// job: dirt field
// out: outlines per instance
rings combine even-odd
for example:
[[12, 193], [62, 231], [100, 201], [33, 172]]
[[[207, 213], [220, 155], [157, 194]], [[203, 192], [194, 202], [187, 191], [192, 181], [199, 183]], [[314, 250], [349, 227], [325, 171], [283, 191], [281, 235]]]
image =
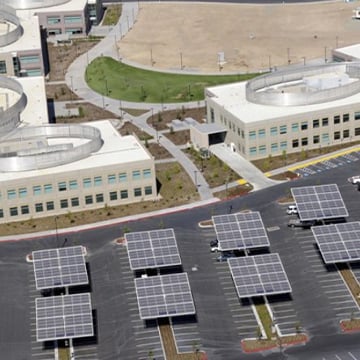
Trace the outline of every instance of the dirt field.
[[185, 70], [190, 69], [202, 72], [219, 72], [218, 52], [224, 52], [226, 63], [223, 67], [223, 71], [253, 72], [259, 70], [290, 63], [302, 63], [319, 58], [330, 58], [332, 49], [359, 43], [360, 20], [352, 20], [353, 10], [359, 6], [358, 2], [346, 3], [341, 1], [332, 3], [257, 5], [227, 4], [187, 4], [141, 3], [137, 21], [131, 30], [119, 43], [121, 53], [124, 58], [147, 65], [151, 65], [151, 57], [156, 68], [165, 69], [179, 69], [182, 63]]

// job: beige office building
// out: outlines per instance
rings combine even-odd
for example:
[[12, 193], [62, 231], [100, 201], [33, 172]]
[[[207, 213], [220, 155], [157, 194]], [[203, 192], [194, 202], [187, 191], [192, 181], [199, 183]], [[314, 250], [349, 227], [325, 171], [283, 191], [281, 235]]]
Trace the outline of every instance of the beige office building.
[[[207, 122], [216, 124], [221, 128], [227, 129], [224, 141], [233, 150], [249, 160], [254, 160], [274, 156], [335, 145], [349, 143], [360, 140], [360, 63], [334, 63], [320, 66], [295, 68], [284, 71], [279, 71], [258, 77], [250, 81], [206, 88]], [[208, 148], [213, 144], [209, 138], [196, 145], [200, 148]]]

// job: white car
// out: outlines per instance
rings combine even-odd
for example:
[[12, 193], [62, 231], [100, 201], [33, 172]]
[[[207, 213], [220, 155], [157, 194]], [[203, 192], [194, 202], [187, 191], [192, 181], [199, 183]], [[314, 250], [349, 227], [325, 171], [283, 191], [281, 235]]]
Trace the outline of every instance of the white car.
[[295, 205], [289, 205], [286, 211], [288, 215], [297, 214], [298, 214], [297, 206]]
[[352, 183], [352, 184], [356, 184], [360, 183], [360, 175], [356, 176], [354, 176], [349, 178], [348, 181]]

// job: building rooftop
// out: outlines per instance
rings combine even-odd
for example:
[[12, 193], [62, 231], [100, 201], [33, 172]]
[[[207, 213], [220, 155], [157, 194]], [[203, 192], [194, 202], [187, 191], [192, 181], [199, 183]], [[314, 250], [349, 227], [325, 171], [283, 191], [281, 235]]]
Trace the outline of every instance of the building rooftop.
[[355, 44], [349, 46], [335, 49], [336, 52], [341, 53], [345, 55], [350, 56], [357, 59], [360, 59], [360, 44]]
[[87, 4], [87, 0], [72, 0], [68, 2], [67, 3], [49, 7], [40, 8], [35, 10], [34, 12], [35, 14], [44, 13], [64, 12], [77, 11], [81, 11], [85, 8]]

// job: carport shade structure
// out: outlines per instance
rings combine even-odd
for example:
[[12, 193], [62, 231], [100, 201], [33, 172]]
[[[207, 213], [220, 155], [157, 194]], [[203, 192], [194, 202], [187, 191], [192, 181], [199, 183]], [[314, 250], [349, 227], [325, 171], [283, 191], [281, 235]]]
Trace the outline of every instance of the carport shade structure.
[[89, 281], [85, 262], [84, 249], [82, 246], [77, 246], [73, 247], [41, 250], [32, 252], [32, 255], [36, 286], [37, 290], [69, 286], [81, 285], [88, 284]]
[[216, 234], [219, 244], [219, 248], [222, 250], [237, 250], [265, 247], [270, 246], [268, 237], [266, 232], [259, 212], [246, 212], [240, 213], [213, 216], [212, 218]]
[[142, 269], [181, 265], [181, 260], [175, 236], [173, 229], [161, 229], [159, 230], [126, 233], [125, 236], [127, 247], [130, 267], [133, 271]]
[[177, 274], [161, 275], [148, 277], [136, 278], [135, 281], [136, 294], [139, 308], [140, 317], [142, 320], [195, 314], [195, 308], [188, 278], [187, 273], [179, 273]]
[[80, 294], [36, 298], [36, 336], [38, 342], [65, 339], [85, 337], [90, 337], [94, 335], [91, 300], [89, 292]]
[[309, 220], [319, 220], [346, 217], [349, 215], [339, 190], [337, 184], [327, 184], [325, 185], [311, 186], [291, 188], [291, 192], [296, 204], [300, 220], [304, 221]]
[[351, 223], [346, 223], [327, 225], [311, 228], [316, 241], [324, 261], [327, 264], [356, 261], [360, 261], [360, 222], [349, 222]]
[[239, 298], [245, 298], [249, 297], [290, 293], [292, 289], [279, 256], [276, 252], [272, 254], [268, 254], [252, 256], [229, 258], [228, 262], [231, 273]]

